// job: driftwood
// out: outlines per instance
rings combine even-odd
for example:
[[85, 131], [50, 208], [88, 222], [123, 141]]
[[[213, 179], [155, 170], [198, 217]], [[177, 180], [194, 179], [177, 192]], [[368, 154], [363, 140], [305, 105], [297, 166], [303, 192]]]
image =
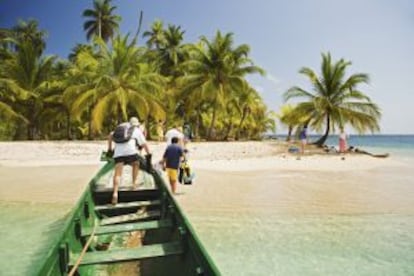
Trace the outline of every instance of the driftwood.
[[373, 157], [380, 158], [385, 158], [389, 156], [389, 153], [379, 154], [373, 154], [369, 152], [356, 148], [352, 151], [354, 152], [368, 155]]

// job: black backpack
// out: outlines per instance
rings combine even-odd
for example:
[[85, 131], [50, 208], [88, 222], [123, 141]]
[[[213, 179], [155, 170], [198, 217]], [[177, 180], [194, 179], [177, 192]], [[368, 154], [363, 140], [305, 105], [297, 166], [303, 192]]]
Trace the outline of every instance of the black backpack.
[[132, 126], [128, 124], [123, 123], [123, 124], [118, 125], [115, 129], [112, 136], [115, 143], [124, 143], [128, 142], [131, 138], [133, 132], [135, 128], [135, 126]]

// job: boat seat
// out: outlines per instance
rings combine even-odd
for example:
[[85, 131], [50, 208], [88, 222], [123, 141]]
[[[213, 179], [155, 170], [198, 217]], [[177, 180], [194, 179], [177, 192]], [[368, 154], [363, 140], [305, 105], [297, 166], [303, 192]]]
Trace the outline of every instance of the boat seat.
[[[183, 248], [180, 242], [176, 241], [171, 242], [159, 244], [147, 245], [136, 248], [121, 249], [117, 249], [105, 251], [91, 252], [86, 253], [81, 260], [80, 266], [85, 265], [103, 264], [121, 262], [125, 262], [138, 260], [152, 258], [168, 256], [173, 255], [178, 255], [184, 252]], [[70, 261], [69, 265], [73, 266], [79, 257], [79, 254], [74, 254]]]
[[[159, 229], [164, 228], [168, 228], [173, 226], [172, 219], [164, 219], [162, 220], [155, 220], [142, 222], [110, 225], [102, 226], [98, 227], [95, 231], [95, 235], [113, 234], [116, 233], [129, 232], [142, 230]], [[87, 227], [82, 229], [82, 236], [90, 236], [93, 231], [93, 227]]]
[[162, 201], [158, 200], [149, 200], [147, 201], [141, 201], [129, 202], [119, 203], [115, 205], [110, 204], [102, 205], [98, 205], [94, 207], [95, 211], [102, 211], [119, 209], [132, 208], [146, 207], [147, 206], [160, 205]]
[[123, 215], [110, 217], [102, 219], [100, 225], [107, 225], [124, 223], [141, 220], [148, 219], [161, 216], [161, 214], [159, 210], [154, 210], [152, 211], [146, 211]]

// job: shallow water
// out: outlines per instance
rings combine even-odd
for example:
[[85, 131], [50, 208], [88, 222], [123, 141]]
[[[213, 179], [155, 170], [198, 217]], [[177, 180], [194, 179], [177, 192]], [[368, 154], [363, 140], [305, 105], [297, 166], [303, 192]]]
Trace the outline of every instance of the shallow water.
[[55, 245], [55, 240], [60, 236], [65, 220], [65, 216], [71, 209], [71, 205], [61, 204], [49, 204], [20, 202], [22, 203], [0, 201], [0, 242], [1, 246], [0, 255], [0, 275], [35, 275], [43, 258], [45, 257], [50, 246]]
[[[390, 167], [364, 171], [332, 172], [311, 171], [303, 172], [290, 171], [230, 172], [215, 172], [199, 171], [194, 185], [185, 187], [185, 194], [178, 197], [191, 222], [209, 253], [224, 275], [414, 275], [414, 145], [402, 147], [372, 147], [368, 144], [362, 148], [377, 153], [391, 152], [391, 158], [397, 158], [406, 163], [407, 167]], [[34, 182], [11, 174], [0, 186], [0, 275], [33, 275], [39, 263], [60, 233], [65, 216], [71, 209], [95, 170], [81, 172], [78, 167], [75, 174], [73, 170], [58, 168], [58, 172], [66, 181], [57, 184], [55, 175], [50, 181]], [[25, 174], [33, 173], [41, 180], [43, 175], [50, 175], [50, 170], [25, 169]], [[24, 191], [25, 202], [11, 202], [6, 200], [17, 199], [19, 191]], [[12, 178], [19, 182], [7, 187]], [[56, 203], [40, 203], [51, 199]]]
[[224, 275], [414, 275], [414, 174], [412, 165], [405, 167], [391, 167], [360, 171], [338, 172], [307, 171], [303, 172], [270, 171], [237, 173], [222, 173], [213, 175], [200, 172], [196, 190], [185, 186], [185, 195], [179, 199], [208, 251]]
[[230, 216], [218, 213], [214, 215], [204, 214], [194, 215], [190, 218], [197, 227], [198, 231], [210, 254], [224, 275], [414, 275], [414, 238], [412, 234], [414, 230], [414, 216], [396, 215], [297, 215], [287, 216], [263, 213], [255, 216], [247, 215], [236, 211]]

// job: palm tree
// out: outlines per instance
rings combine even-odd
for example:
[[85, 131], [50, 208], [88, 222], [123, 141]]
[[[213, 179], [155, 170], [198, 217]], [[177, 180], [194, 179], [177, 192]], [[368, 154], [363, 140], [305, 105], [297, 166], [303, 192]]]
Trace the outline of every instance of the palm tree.
[[46, 32], [42, 30], [39, 30], [38, 22], [32, 19], [27, 21], [20, 20], [16, 26], [12, 30], [12, 36], [18, 43], [14, 45], [18, 48], [20, 42], [21, 43], [29, 41], [33, 46], [36, 50], [37, 55], [41, 56], [46, 46], [45, 38], [46, 36]]
[[[81, 52], [82, 58], [77, 59], [77, 67], [80, 68], [79, 73], [85, 77], [81, 83], [70, 85], [65, 93], [65, 98], [74, 98], [72, 106], [72, 113], [78, 118], [92, 107], [91, 119], [93, 128], [97, 131], [101, 131], [104, 123], [104, 119], [109, 116], [118, 123], [127, 119], [130, 112], [134, 112], [138, 114], [140, 118], [147, 118], [149, 114], [156, 119], [165, 117], [163, 106], [158, 100], [158, 93], [163, 89], [163, 78], [157, 73], [153, 69], [150, 64], [141, 61], [143, 51], [135, 46], [134, 40], [128, 44], [128, 36], [123, 37], [117, 36], [112, 42], [112, 48], [110, 48], [101, 40], [97, 40], [99, 51], [97, 55], [95, 56], [88, 52]], [[111, 121], [107, 122], [111, 127]]]
[[330, 54], [322, 54], [322, 59], [321, 76], [318, 76], [312, 69], [305, 67], [298, 71], [308, 77], [312, 85], [313, 93], [296, 86], [291, 88], [285, 92], [284, 97], [286, 101], [292, 98], [304, 98], [308, 101], [298, 103], [295, 112], [301, 117], [307, 117], [309, 124], [319, 132], [325, 125], [325, 133], [315, 144], [322, 147], [329, 135], [331, 128], [335, 129], [337, 125], [342, 127], [346, 124], [350, 124], [354, 128], [360, 133], [369, 131], [373, 132], [379, 130], [378, 121], [381, 115], [379, 107], [370, 100], [371, 99], [358, 89], [358, 85], [369, 82], [369, 75], [361, 73], [354, 74], [345, 79], [345, 73], [346, 69], [352, 63], [341, 59], [333, 64]]
[[[18, 52], [12, 53], [11, 58], [5, 60], [2, 65], [0, 80], [0, 86], [3, 93], [11, 93], [8, 95], [19, 95], [19, 99], [13, 105], [13, 112], [8, 112], [8, 114], [13, 116], [20, 114], [19, 118], [24, 118], [28, 122], [27, 135], [27, 139], [33, 139], [39, 135], [39, 128], [40, 124], [39, 115], [43, 110], [43, 98], [48, 88], [48, 82], [50, 78], [55, 57], [50, 56], [45, 58], [40, 57], [38, 51], [38, 47], [29, 40], [17, 43]], [[7, 108], [2, 107], [7, 113]]]
[[181, 26], [169, 25], [168, 26], [164, 33], [164, 37], [165, 41], [163, 47], [159, 48], [161, 63], [161, 73], [166, 76], [176, 76], [179, 74], [177, 68], [179, 64], [183, 62], [185, 58], [186, 53], [185, 49], [182, 44], [183, 39], [185, 31], [181, 30]]
[[158, 50], [166, 44], [165, 32], [164, 31], [163, 26], [163, 22], [160, 20], [155, 20], [151, 26], [151, 30], [149, 31], [145, 31], [143, 35], [143, 37], [148, 37], [147, 44], [148, 47], [151, 48], [156, 47], [154, 48]]
[[259, 95], [256, 90], [249, 86], [245, 86], [247, 87], [241, 91], [237, 96], [237, 106], [241, 115], [240, 122], [239, 122], [236, 134], [235, 139], [238, 140], [241, 134], [243, 126], [243, 124], [245, 120], [250, 114], [253, 111], [260, 106], [260, 104], [262, 101]]
[[306, 113], [303, 117], [300, 111], [296, 110], [296, 106], [290, 104], [286, 104], [281, 107], [280, 113], [277, 116], [280, 122], [285, 125], [288, 126], [288, 133], [286, 139], [286, 141], [290, 141], [294, 128], [300, 129], [303, 125], [307, 125], [308, 123], [308, 116]]
[[186, 74], [180, 78], [180, 83], [182, 87], [182, 95], [188, 96], [198, 101], [207, 101], [211, 103], [212, 109], [212, 116], [207, 135], [208, 140], [212, 138], [212, 132], [215, 126], [217, 113], [218, 109], [224, 107], [227, 100], [234, 91], [241, 91], [246, 84], [244, 78], [246, 74], [253, 73], [263, 73], [263, 70], [258, 67], [253, 65], [251, 61], [248, 57], [249, 47], [244, 44], [234, 48], [233, 43], [233, 34], [229, 33], [224, 36], [218, 31], [214, 39], [210, 42], [206, 37], [202, 37], [201, 40], [203, 47], [193, 46], [192, 59], [183, 63], [183, 67]]
[[73, 62], [75, 62], [75, 60], [79, 53], [83, 51], [88, 51], [91, 53], [93, 53], [93, 49], [91, 45], [86, 44], [82, 44], [78, 43], [71, 49], [71, 53], [69, 54], [68, 59]]
[[92, 9], [88, 9], [83, 12], [83, 17], [87, 17], [87, 21], [84, 23], [83, 27], [86, 32], [87, 39], [89, 40], [95, 35], [102, 39], [106, 42], [114, 35], [115, 31], [119, 28], [119, 23], [122, 17], [112, 14], [117, 7], [111, 5], [111, 0], [94, 0], [93, 4], [94, 8]]

